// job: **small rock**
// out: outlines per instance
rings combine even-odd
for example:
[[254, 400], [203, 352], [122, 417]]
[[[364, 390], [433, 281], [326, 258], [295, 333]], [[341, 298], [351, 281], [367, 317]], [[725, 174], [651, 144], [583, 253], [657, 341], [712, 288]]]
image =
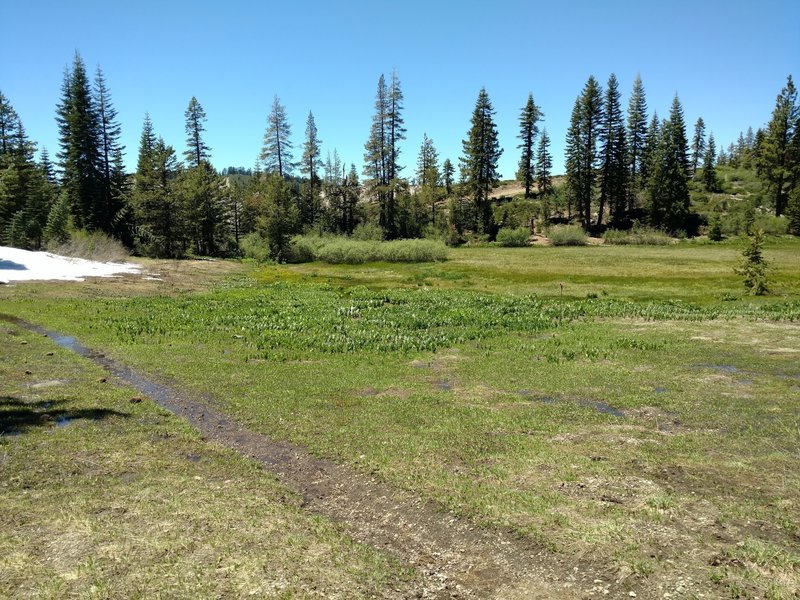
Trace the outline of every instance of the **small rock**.
[[136, 396], [137, 397], [132, 397], [129, 402], [132, 404], [137, 404], [142, 402], [143, 400], [143, 398]]
[[99, 384], [100, 383], [106, 383], [107, 379], [104, 377], [102, 377], [98, 379]]
[[628, 596], [634, 598], [638, 595], [633, 591], [629, 591]]
[[32, 373], [32, 371], [28, 370], [26, 370], [25, 373], [27, 375], [31, 375]]
[[54, 354], [55, 353], [51, 351], [46, 353], [46, 356], [53, 356]]

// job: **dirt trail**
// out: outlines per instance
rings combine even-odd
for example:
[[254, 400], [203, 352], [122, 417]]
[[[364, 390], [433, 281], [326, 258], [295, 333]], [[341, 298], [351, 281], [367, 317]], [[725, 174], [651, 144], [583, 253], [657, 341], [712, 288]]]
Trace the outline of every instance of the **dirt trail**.
[[184, 418], [208, 439], [233, 449], [259, 462], [284, 484], [300, 493], [304, 499], [304, 508], [339, 523], [351, 537], [389, 554], [416, 569], [418, 576], [406, 589], [387, 590], [387, 597], [408, 598], [466, 598], [541, 599], [576, 598], [588, 593], [612, 593], [612, 598], [624, 593], [609, 581], [600, 581], [572, 560], [518, 539], [503, 530], [478, 528], [469, 521], [441, 512], [433, 504], [335, 462], [315, 457], [303, 448], [251, 431], [204, 400], [174, 386], [157, 382], [120, 363], [82, 345], [74, 338], [61, 335], [17, 318], [0, 315], [2, 319], [51, 338], [58, 344], [90, 359], [176, 415]]

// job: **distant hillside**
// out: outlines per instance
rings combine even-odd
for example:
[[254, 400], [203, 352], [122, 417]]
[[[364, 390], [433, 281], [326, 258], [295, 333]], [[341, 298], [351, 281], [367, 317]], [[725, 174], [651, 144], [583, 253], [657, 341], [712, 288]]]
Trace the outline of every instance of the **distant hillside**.
[[[524, 183], [514, 180], [505, 180], [500, 183], [498, 187], [493, 190], [490, 195], [490, 198], [495, 199], [497, 198], [523, 196], [524, 194]], [[562, 175], [552, 177], [554, 187], [558, 188], [563, 184], [565, 177]]]

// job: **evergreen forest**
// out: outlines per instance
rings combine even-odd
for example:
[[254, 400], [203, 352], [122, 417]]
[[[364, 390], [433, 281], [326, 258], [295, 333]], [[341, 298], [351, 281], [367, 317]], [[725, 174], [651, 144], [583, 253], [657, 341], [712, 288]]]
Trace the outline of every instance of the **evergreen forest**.
[[505, 150], [499, 140], [492, 101], [486, 88], [478, 91], [471, 119], [464, 126], [462, 156], [441, 157], [433, 140], [424, 135], [416, 157], [401, 156], [400, 145], [406, 138], [403, 89], [397, 72], [378, 78], [371, 122], [365, 114], [363, 169], [342, 159], [335, 150], [324, 153], [312, 111], [307, 115], [301, 137], [293, 134], [286, 108], [276, 95], [268, 114], [262, 149], [254, 169], [232, 166], [219, 170], [212, 164], [213, 151], [203, 138], [208, 117], [198, 97], [189, 99], [184, 112], [186, 138], [179, 144], [164, 140], [147, 114], [142, 121], [135, 173], [126, 171], [120, 124], [105, 75], [99, 67], [91, 78], [78, 52], [64, 76], [59, 103], [53, 110], [60, 134], [55, 156], [29, 139], [11, 100], [0, 92], [0, 243], [27, 249], [56, 248], [78, 235], [98, 235], [113, 238], [138, 255], [174, 258], [197, 256], [231, 257], [249, 255], [283, 262], [304, 260], [292, 241], [296, 235], [341, 235], [373, 240], [432, 238], [454, 245], [509, 240], [514, 230], [522, 232], [521, 242], [556, 225], [572, 224], [595, 236], [646, 227], [677, 238], [707, 235], [713, 240], [759, 227], [770, 233], [800, 233], [800, 105], [791, 74], [779, 90], [773, 107], [764, 106], [764, 125], [747, 127], [725, 147], [700, 117], [690, 128], [677, 94], [662, 117], [648, 106], [644, 84], [638, 75], [625, 103], [614, 73], [604, 85], [591, 75], [576, 97], [566, 135], [565, 173], [553, 174], [549, 135], [542, 125], [546, 109], [537, 105], [532, 94], [520, 99], [519, 132], [513, 149], [519, 157], [516, 181], [500, 181], [497, 161]]

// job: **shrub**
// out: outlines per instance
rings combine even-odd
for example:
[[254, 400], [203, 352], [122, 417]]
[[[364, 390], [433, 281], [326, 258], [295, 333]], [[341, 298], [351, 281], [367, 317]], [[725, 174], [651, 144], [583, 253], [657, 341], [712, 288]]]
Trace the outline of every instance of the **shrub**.
[[290, 243], [287, 262], [298, 263], [311, 262], [315, 260], [317, 247], [316, 239], [323, 239], [310, 236], [295, 236]]
[[659, 230], [641, 226], [636, 226], [629, 231], [613, 230], [609, 230], [603, 234], [604, 243], [615, 245], [668, 245], [674, 242], [671, 237]]
[[241, 239], [240, 245], [245, 257], [253, 259], [259, 262], [266, 262], [270, 261], [270, 248], [267, 240], [257, 233], [249, 233]]
[[552, 245], [557, 246], [583, 246], [587, 244], [588, 238], [583, 228], [578, 225], [565, 225], [563, 226], [555, 226], [550, 229], [548, 233]]
[[782, 235], [787, 234], [789, 222], [784, 216], [778, 217], [768, 214], [760, 214], [755, 217], [753, 228], [762, 230], [765, 234], [772, 235]]
[[130, 254], [120, 241], [102, 232], [88, 232], [81, 230], [75, 230], [71, 235], [68, 241], [60, 244], [48, 243], [48, 251], [61, 255], [104, 262], [122, 262], [129, 258]]
[[507, 247], [523, 247], [527, 246], [530, 238], [530, 230], [526, 227], [513, 228], [515, 229], [507, 228], [500, 229], [497, 235], [496, 240], [500, 246]]
[[375, 247], [380, 242], [362, 241], [355, 241], [344, 238], [340, 238], [323, 245], [316, 251], [316, 258], [321, 261], [333, 264], [360, 264], [377, 260], [377, 254]]
[[359, 241], [381, 241], [383, 238], [383, 231], [379, 225], [372, 223], [362, 223], [355, 227], [352, 233], [351, 239]]
[[296, 236], [292, 241], [292, 261], [297, 262], [305, 262], [316, 260], [333, 264], [362, 264], [368, 262], [425, 262], [442, 261], [447, 259], [447, 249], [443, 242], [434, 240], [412, 239], [386, 242], [353, 240], [345, 237]]
[[389, 262], [439, 262], [447, 259], [447, 249], [444, 243], [440, 241], [419, 239], [412, 239], [408, 240], [400, 240], [379, 244], [377, 250], [381, 260]]

